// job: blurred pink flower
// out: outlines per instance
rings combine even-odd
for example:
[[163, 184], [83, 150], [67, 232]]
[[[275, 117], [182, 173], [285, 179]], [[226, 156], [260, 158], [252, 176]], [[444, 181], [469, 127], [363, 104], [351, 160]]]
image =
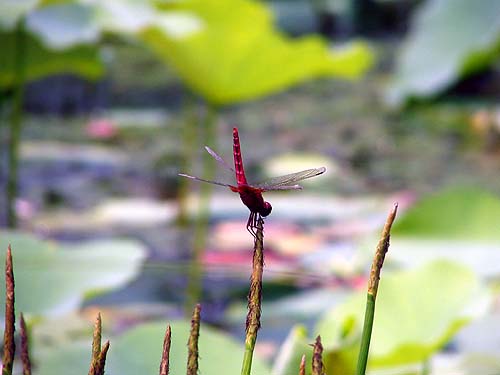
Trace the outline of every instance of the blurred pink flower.
[[15, 207], [16, 213], [19, 219], [26, 220], [33, 218], [33, 217], [35, 213], [35, 208], [31, 202], [25, 199], [22, 199], [18, 198], [15, 202]]
[[88, 122], [86, 126], [86, 134], [90, 137], [96, 139], [108, 139], [112, 138], [116, 136], [118, 132], [118, 130], [115, 123], [108, 119], [102, 118], [96, 118], [98, 119], [93, 119]]

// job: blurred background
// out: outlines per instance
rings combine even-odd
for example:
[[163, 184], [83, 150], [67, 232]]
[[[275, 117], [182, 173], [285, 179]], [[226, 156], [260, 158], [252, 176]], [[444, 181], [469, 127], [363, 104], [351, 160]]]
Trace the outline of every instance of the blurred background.
[[396, 201], [400, 206], [382, 276], [369, 363], [369, 374], [500, 374], [500, 199], [500, 2], [496, 0], [202, 0], [74, 0], [4, 0], [0, 2], [0, 248], [12, 244], [16, 281], [16, 310], [29, 317], [35, 374], [81, 374], [88, 370], [92, 323], [98, 310], [103, 314], [104, 336], [111, 340], [106, 373], [131, 375], [157, 373], [165, 324], [172, 323], [173, 345], [170, 370], [175, 374], [185, 371], [188, 320], [196, 301], [202, 304], [201, 374], [236, 374], [240, 369], [253, 241], [245, 227], [249, 212], [237, 195], [225, 188], [180, 178], [181, 172], [232, 184], [235, 178], [204, 151], [207, 144], [232, 164], [232, 127], [238, 125], [247, 177], [251, 182], [323, 165], [328, 172], [305, 182], [303, 191], [264, 194], [274, 207], [265, 224], [265, 260], [262, 322], [253, 374], [296, 375], [301, 354], [309, 354], [315, 335], [322, 334], [327, 374], [354, 374], [363, 318], [367, 276], [382, 224]]

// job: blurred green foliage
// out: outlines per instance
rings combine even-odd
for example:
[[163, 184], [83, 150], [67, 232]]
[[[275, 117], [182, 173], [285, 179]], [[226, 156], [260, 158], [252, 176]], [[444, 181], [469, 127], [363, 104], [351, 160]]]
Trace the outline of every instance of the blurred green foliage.
[[135, 2], [122, 0], [91, 3], [78, 1], [67, 1], [52, 3], [29, 2], [24, 6], [14, 7], [4, 4], [0, 7], [0, 26], [3, 30], [6, 49], [2, 57], [5, 61], [0, 72], [0, 86], [12, 84], [12, 57], [15, 47], [10, 40], [16, 20], [24, 19], [29, 37], [26, 50], [26, 69], [28, 81], [51, 74], [64, 73], [80, 74], [88, 78], [96, 78], [103, 72], [98, 49], [101, 35], [112, 34], [127, 38], [132, 37], [153, 49], [165, 63], [172, 65], [187, 85], [195, 92], [213, 104], [225, 104], [264, 96], [305, 80], [321, 76], [355, 78], [361, 75], [371, 66], [374, 57], [367, 45], [358, 42], [331, 50], [322, 38], [314, 36], [297, 39], [291, 39], [275, 29], [271, 13], [265, 6], [255, 1], [246, 0], [202, 1], [194, 0], [176, 3], [166, 3], [158, 7], [154, 1]]
[[0, 2], [0, 40], [5, 48], [0, 61], [0, 86], [12, 85], [15, 50], [20, 47], [14, 44], [14, 35], [17, 23], [22, 22], [24, 31], [27, 35], [23, 59], [26, 81], [30, 81], [50, 75], [68, 73], [80, 75], [88, 79], [98, 79], [104, 72], [100, 42], [103, 36], [111, 34], [123, 39], [132, 38], [141, 30], [152, 25], [159, 25], [164, 33], [173, 33], [177, 36], [192, 30], [186, 27], [186, 23], [196, 24], [192, 17], [185, 15], [179, 19], [173, 14], [157, 11], [152, 1], [141, 1], [113, 0], [102, 2], [68, 1], [23, 1], [15, 5], [10, 2]]
[[[25, 77], [26, 81], [32, 81], [53, 74], [70, 73], [93, 79], [97, 79], [103, 74], [104, 70], [97, 48], [89, 45], [80, 45], [62, 50], [53, 50], [46, 47], [34, 36], [27, 34], [24, 60], [25, 68]], [[2, 53], [0, 56], [0, 87], [12, 87], [15, 81], [15, 61], [13, 53]], [[0, 31], [0, 44], [4, 51], [13, 51], [15, 47], [15, 34]]]
[[494, 194], [480, 187], [464, 186], [454, 186], [424, 197], [410, 208], [394, 225], [391, 238], [398, 243], [398, 250], [392, 253], [389, 262], [404, 267], [411, 267], [438, 259], [447, 259], [466, 264], [482, 277], [486, 279], [498, 276], [500, 272], [499, 234], [497, 222], [500, 214], [500, 199]]
[[[295, 374], [300, 365], [302, 355], [306, 355], [306, 364], [310, 364], [312, 360], [312, 353], [311, 344], [312, 340], [308, 335], [307, 329], [301, 325], [296, 325], [291, 330], [285, 341], [282, 345], [273, 366], [272, 373], [274, 375], [282, 375]], [[308, 372], [311, 366], [306, 366]]]
[[[113, 375], [132, 375], [157, 373], [161, 357], [162, 345], [166, 324], [170, 324], [172, 329], [172, 342], [170, 356], [170, 373], [175, 374], [186, 373], [187, 348], [186, 344], [189, 336], [190, 323], [186, 321], [163, 321], [138, 325], [120, 336], [111, 338], [111, 349], [108, 353], [106, 367], [106, 374]], [[208, 375], [234, 375], [240, 372], [243, 353], [243, 346], [227, 335], [202, 324], [199, 337], [200, 367], [202, 373]], [[82, 374], [88, 369], [89, 345], [77, 342], [60, 347], [54, 347], [49, 350], [45, 349], [42, 357], [37, 358], [39, 362], [38, 375], [67, 374]], [[269, 374], [270, 370], [264, 362], [255, 356], [252, 365], [253, 373], [261, 375]], [[106, 316], [103, 315], [104, 327], [106, 326]]]
[[438, 0], [424, 2], [415, 17], [412, 30], [408, 36], [402, 47], [392, 85], [389, 91], [389, 101], [396, 103], [402, 103], [412, 97], [432, 97], [442, 92], [460, 79], [482, 70], [491, 65], [500, 55], [500, 2], [496, 0], [471, 1], [467, 0]]
[[[478, 302], [478, 298], [485, 297], [477, 276], [465, 266], [445, 261], [436, 261], [411, 271], [385, 272], [378, 293], [369, 364], [370, 368], [398, 366], [424, 362], [435, 352], [444, 346], [462, 326], [476, 315], [466, 310], [470, 305]], [[316, 330], [324, 336], [327, 349], [334, 352], [346, 342], [350, 348], [354, 338], [358, 338], [362, 325], [364, 310], [365, 295], [364, 291], [349, 299], [346, 303], [335, 309], [320, 320]], [[355, 363], [355, 359], [343, 365], [347, 368]], [[331, 367], [341, 366], [343, 364], [332, 362]], [[351, 373], [342, 370], [333, 373]], [[358, 347], [354, 344], [356, 356]]]
[[[79, 245], [60, 245], [54, 242], [45, 241], [26, 233], [10, 231], [1, 231], [0, 236], [0, 248], [6, 249], [9, 243], [12, 249], [16, 290], [16, 310], [28, 315], [44, 315], [61, 314], [73, 311], [79, 307], [85, 296], [91, 293], [101, 292], [122, 286], [137, 276], [145, 255], [145, 249], [138, 242], [122, 240], [92, 241]], [[5, 304], [5, 283], [2, 281], [0, 289], [0, 304], [3, 311]], [[3, 263], [6, 254], [2, 253], [0, 257]]]
[[324, 40], [316, 36], [292, 39], [277, 31], [274, 27], [270, 11], [258, 2], [246, 0], [223, 0], [213, 1], [194, 0], [174, 5], [176, 10], [192, 13], [199, 17], [202, 27], [200, 31], [183, 38], [176, 38], [162, 32], [158, 27], [147, 29], [141, 36], [165, 61], [173, 65], [189, 87], [212, 103], [220, 105], [261, 97], [286, 88], [301, 81], [323, 76], [350, 78], [360, 77], [371, 65], [373, 56], [368, 46], [360, 42], [351, 44], [336, 50], [330, 50]]
[[[411, 271], [383, 272], [378, 295], [369, 361], [369, 369], [398, 367], [422, 363], [444, 346], [463, 325], [484, 309], [487, 294], [475, 274], [465, 266], [446, 261], [435, 261]], [[320, 333], [325, 350], [324, 359], [329, 374], [354, 374], [361, 336], [366, 292], [360, 291], [332, 310], [325, 313], [315, 329], [315, 335]], [[284, 358], [291, 363], [297, 363], [301, 355], [300, 350], [313, 339], [302, 335], [294, 335], [292, 347], [299, 348], [294, 356], [289, 355]], [[287, 363], [281, 363], [280, 368], [290, 368]], [[477, 307], [477, 311], [467, 310], [471, 306]]]
[[425, 197], [406, 212], [395, 224], [392, 231], [392, 236], [399, 237], [440, 238], [449, 240], [456, 239], [498, 241], [500, 237], [500, 233], [498, 230], [497, 219], [500, 215], [500, 200], [495, 194], [476, 187], [464, 187], [458, 186], [441, 191]]

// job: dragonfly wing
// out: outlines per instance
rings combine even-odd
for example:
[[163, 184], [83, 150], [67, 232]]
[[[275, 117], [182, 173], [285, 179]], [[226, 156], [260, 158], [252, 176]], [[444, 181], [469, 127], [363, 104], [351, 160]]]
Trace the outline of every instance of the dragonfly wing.
[[227, 184], [215, 181], [203, 179], [198, 177], [193, 176], [181, 173], [180, 173], [177, 175], [184, 177], [195, 180], [208, 183], [217, 185], [222, 186], [229, 187], [230, 189], [237, 188], [229, 184]]
[[296, 182], [302, 181], [302, 180], [314, 177], [324, 173], [326, 170], [325, 166], [320, 168], [309, 169], [302, 171], [277, 177], [271, 179], [261, 183], [254, 185], [257, 188], [264, 190], [282, 190], [297, 189]]
[[222, 157], [209, 147], [207, 146], [205, 146], [206, 151], [221, 165], [232, 172], [235, 173], [235, 171], [228, 163], [224, 161]]
[[269, 191], [276, 191], [295, 190], [301, 190], [304, 188], [300, 185], [296, 184], [297, 185], [283, 186], [275, 186], [259, 187], [259, 188], [262, 192]]

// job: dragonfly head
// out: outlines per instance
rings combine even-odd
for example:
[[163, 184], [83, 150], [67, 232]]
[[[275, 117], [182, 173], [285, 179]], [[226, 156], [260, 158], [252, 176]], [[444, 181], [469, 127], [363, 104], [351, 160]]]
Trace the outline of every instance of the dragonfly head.
[[266, 201], [265, 200], [263, 208], [260, 213], [261, 216], [264, 217], [268, 216], [271, 212], [272, 211], [272, 207], [270, 203]]

